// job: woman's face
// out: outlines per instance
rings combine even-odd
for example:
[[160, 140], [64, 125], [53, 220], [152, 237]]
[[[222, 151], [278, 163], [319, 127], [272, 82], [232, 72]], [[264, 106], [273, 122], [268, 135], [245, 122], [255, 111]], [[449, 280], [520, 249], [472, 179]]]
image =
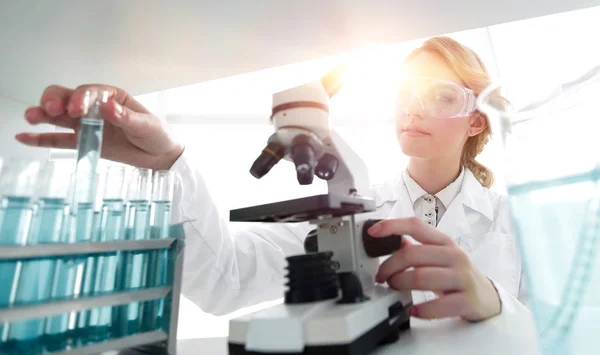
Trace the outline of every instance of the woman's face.
[[[433, 117], [429, 112], [424, 112], [423, 107], [418, 99], [412, 98], [402, 104], [397, 104], [396, 115], [396, 133], [402, 151], [409, 157], [424, 159], [431, 159], [461, 156], [463, 146], [469, 136], [479, 134], [485, 127], [485, 120], [478, 115], [472, 115], [464, 117], [446, 118]], [[426, 96], [424, 88], [431, 84], [415, 84], [413, 88], [411, 83], [420, 83], [420, 77], [438, 79], [464, 86], [459, 78], [445, 63], [439, 55], [422, 51], [403, 64], [402, 71], [404, 75], [402, 76], [403, 92], [413, 92], [417, 95]]]

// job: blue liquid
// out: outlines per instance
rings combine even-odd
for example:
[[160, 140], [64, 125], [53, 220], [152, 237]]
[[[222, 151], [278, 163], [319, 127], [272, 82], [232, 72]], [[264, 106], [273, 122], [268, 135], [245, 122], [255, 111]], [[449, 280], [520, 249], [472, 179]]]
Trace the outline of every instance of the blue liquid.
[[538, 182], [509, 188], [512, 212], [527, 279], [529, 300], [533, 311], [543, 353], [549, 355], [589, 354], [597, 351], [595, 330], [600, 319], [600, 259], [596, 256], [600, 245], [600, 170], [588, 173], [549, 181]]
[[[146, 283], [147, 287], [161, 287], [167, 285], [168, 257], [168, 250], [153, 250], [148, 252], [149, 262], [148, 261], [147, 278]], [[144, 331], [150, 331], [159, 329], [163, 327], [162, 321], [164, 317], [164, 304], [165, 300], [162, 297], [161, 299], [144, 302], [142, 306], [143, 311], [142, 318], [142, 327]]]
[[[85, 282], [86, 266], [89, 267], [90, 261], [94, 257], [65, 257], [57, 260], [54, 280], [51, 297], [53, 299], [71, 299], [79, 295], [85, 291]], [[68, 223], [70, 227], [66, 235], [63, 235], [63, 242], [89, 242], [92, 237], [94, 228], [94, 213], [92, 203], [79, 203], [76, 214], [70, 213]], [[46, 336], [54, 345], [60, 348], [66, 346], [69, 332], [75, 330], [77, 318], [77, 313], [73, 313], [50, 317], [47, 321], [46, 328]]]
[[[78, 156], [77, 157], [77, 172], [91, 173], [95, 172], [100, 158], [100, 151], [103, 139], [103, 125], [104, 121], [90, 116], [99, 115], [101, 112], [89, 112], [88, 117], [81, 119], [81, 125], [78, 138], [77, 147]], [[93, 106], [89, 109], [92, 110], [97, 109], [98, 106]]]
[[[34, 260], [23, 261], [21, 268], [20, 276], [16, 291], [15, 304], [32, 304], [46, 301], [50, 299], [55, 268], [55, 260]], [[60, 242], [61, 235], [66, 217], [66, 200], [58, 198], [44, 198], [38, 201], [36, 212], [33, 218], [27, 244], [30, 245], [56, 243]], [[35, 319], [10, 324], [8, 341], [16, 342], [16, 346], [24, 353], [32, 353], [40, 351], [38, 340], [44, 333], [45, 319]]]
[[[24, 245], [28, 235], [33, 213], [33, 209], [30, 197], [8, 196], [0, 199], [0, 245]], [[18, 280], [18, 263], [11, 261], [0, 261], [0, 291], [0, 307], [6, 306], [11, 303], [11, 296]], [[4, 324], [0, 324], [0, 342], [4, 343], [6, 340], [4, 337]]]
[[165, 239], [169, 237], [169, 229], [171, 221], [171, 201], [153, 201], [151, 209], [151, 221], [152, 229], [151, 238], [156, 239]]
[[[81, 287], [80, 294], [81, 297], [90, 296], [94, 293], [94, 287], [96, 280], [96, 271], [99, 255], [92, 255], [87, 258], [84, 268], [84, 274]], [[77, 330], [76, 335], [80, 344], [84, 346], [88, 341], [90, 330], [88, 325], [91, 314], [91, 310], [85, 310], [77, 313]], [[102, 232], [101, 225], [101, 215], [99, 211], [94, 211], [93, 214], [92, 230], [90, 240], [94, 242], [100, 241], [100, 237]]]
[[[165, 239], [169, 237], [169, 231], [171, 219], [171, 201], [153, 201], [151, 208], [151, 232], [150, 234], [152, 239]], [[148, 253], [149, 260], [146, 275], [147, 278], [146, 283], [147, 287], [160, 287], [166, 285], [167, 261], [167, 251], [163, 250], [155, 250]], [[164, 303], [164, 298], [159, 300], [147, 301], [142, 304], [142, 327], [144, 331], [156, 330], [162, 327], [162, 323]]]
[[[147, 252], [125, 252], [121, 254], [118, 273], [119, 280], [117, 282], [119, 290], [135, 290], [145, 287], [146, 281], [146, 272], [145, 268], [148, 256]], [[144, 240], [149, 238], [150, 226], [150, 205], [148, 201], [130, 201], [127, 210], [127, 218], [125, 234], [125, 239], [130, 240]], [[138, 301], [128, 305], [118, 306], [115, 315], [116, 319], [114, 325], [115, 336], [125, 336], [137, 333], [141, 328], [141, 305]]]
[[[118, 199], [116, 200], [104, 200], [101, 215], [100, 228], [101, 232], [100, 237], [100, 241], [114, 241], [124, 239], [125, 217], [125, 206], [123, 200]], [[102, 255], [97, 257], [96, 276], [94, 286], [94, 294], [100, 294], [114, 292], [116, 283], [117, 266], [119, 258], [117, 254], [112, 254]], [[112, 313], [112, 307], [104, 307], [91, 310], [87, 324], [90, 332], [90, 339], [97, 341], [107, 340], [110, 336], [113, 311]]]

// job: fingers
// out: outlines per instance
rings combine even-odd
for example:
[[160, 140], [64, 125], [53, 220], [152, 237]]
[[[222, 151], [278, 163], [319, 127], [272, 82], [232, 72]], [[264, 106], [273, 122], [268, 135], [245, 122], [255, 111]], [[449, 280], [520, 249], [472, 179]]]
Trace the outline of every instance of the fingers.
[[20, 142], [27, 145], [41, 147], [59, 148], [62, 149], [74, 149], [76, 146], [76, 140], [77, 138], [75, 133], [43, 133], [39, 134], [29, 133], [22, 133], [15, 136], [16, 139]]
[[441, 292], [450, 292], [462, 290], [467, 287], [467, 282], [459, 271], [452, 269], [437, 267], [424, 267], [393, 274], [387, 281], [390, 287], [400, 290], [415, 290]]
[[52, 85], [45, 89], [41, 97], [40, 103], [40, 107], [48, 116], [53, 117], [60, 115], [66, 112], [66, 108], [70, 97], [74, 91], [73, 89], [69, 89], [61, 86], [56, 85]]
[[380, 265], [379, 270], [376, 276], [376, 281], [381, 283], [387, 281], [393, 274], [402, 272], [411, 267], [435, 266], [440, 267], [449, 267], [460, 264], [463, 258], [460, 254], [460, 250], [442, 246], [420, 245], [409, 245], [402, 248], [397, 251]]
[[454, 241], [446, 235], [438, 230], [434, 227], [422, 222], [416, 217], [406, 218], [383, 220], [372, 226], [368, 231], [369, 234], [374, 237], [384, 237], [396, 234], [404, 234], [409, 235], [415, 239], [415, 240], [424, 244], [445, 245], [454, 245]]
[[462, 316], [469, 313], [470, 307], [468, 300], [465, 294], [461, 292], [457, 292], [442, 296], [434, 300], [415, 305], [410, 308], [410, 313], [413, 317], [425, 319], [434, 319], [450, 317]]
[[25, 118], [30, 124], [35, 125], [45, 123], [50, 124], [61, 127], [74, 129], [76, 125], [76, 120], [72, 118], [65, 114], [63, 114], [56, 116], [51, 116], [46, 113], [42, 108], [38, 107], [30, 107], [25, 112]]
[[140, 113], [121, 105], [115, 99], [110, 99], [106, 104], [102, 106], [103, 114], [105, 120], [122, 129], [131, 137], [138, 138], [142, 138], [152, 136], [152, 132], [156, 127], [159, 122], [159, 119], [149, 114]]
[[90, 85], [84, 85], [77, 88], [75, 90], [56, 85], [49, 86], [43, 93], [40, 102], [40, 108], [44, 111], [47, 116], [54, 117], [65, 114], [73, 118], [81, 117], [85, 111], [85, 103], [86, 91], [95, 89], [100, 90], [107, 91], [109, 97], [114, 99], [118, 103], [123, 106], [131, 109], [136, 112], [145, 113], [150, 112], [140, 104], [125, 91], [121, 89], [111, 86], [96, 84]]
[[120, 105], [140, 113], [150, 113], [147, 109], [140, 104], [125, 91], [119, 88], [111, 86], [98, 84], [89, 84], [80, 86], [75, 90], [71, 97], [70, 103], [73, 107], [73, 114], [82, 114], [84, 100], [86, 91], [95, 89], [107, 91], [109, 97], [113, 99]]

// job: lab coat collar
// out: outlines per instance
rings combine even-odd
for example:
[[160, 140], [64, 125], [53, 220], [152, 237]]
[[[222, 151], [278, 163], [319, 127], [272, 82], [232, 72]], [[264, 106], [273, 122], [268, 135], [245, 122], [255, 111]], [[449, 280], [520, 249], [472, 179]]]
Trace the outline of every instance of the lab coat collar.
[[463, 204], [471, 209], [480, 213], [493, 222], [494, 220], [494, 210], [489, 190], [481, 185], [481, 184], [475, 177], [470, 169], [465, 169], [465, 175], [461, 192]]
[[[470, 170], [465, 168], [460, 191], [448, 207], [437, 227], [442, 232], [456, 239], [468, 234], [471, 230], [468, 218], [466, 214], [465, 207], [481, 214], [491, 221], [494, 219], [493, 207], [491, 199], [487, 189], [482, 186]], [[413, 205], [404, 181], [403, 173], [396, 179], [395, 188], [392, 192], [392, 197], [395, 202], [390, 214], [390, 218], [402, 218], [415, 216]]]
[[[464, 178], [465, 170], [462, 166], [458, 177], [451, 183], [439, 192], [435, 194], [435, 197], [439, 199], [445, 208], [448, 209], [453, 200], [455, 199], [461, 189]], [[405, 169], [402, 176], [412, 203], [414, 205], [418, 199], [428, 194], [410, 175], [407, 169]]]

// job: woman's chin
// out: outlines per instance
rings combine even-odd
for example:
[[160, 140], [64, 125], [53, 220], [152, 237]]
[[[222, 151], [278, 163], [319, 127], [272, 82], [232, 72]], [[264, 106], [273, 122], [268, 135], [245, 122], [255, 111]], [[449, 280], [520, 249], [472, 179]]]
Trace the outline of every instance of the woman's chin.
[[417, 158], [427, 158], [432, 156], [431, 148], [431, 144], [424, 144], [420, 142], [412, 142], [405, 139], [399, 138], [400, 147], [403, 153], [407, 156]]

